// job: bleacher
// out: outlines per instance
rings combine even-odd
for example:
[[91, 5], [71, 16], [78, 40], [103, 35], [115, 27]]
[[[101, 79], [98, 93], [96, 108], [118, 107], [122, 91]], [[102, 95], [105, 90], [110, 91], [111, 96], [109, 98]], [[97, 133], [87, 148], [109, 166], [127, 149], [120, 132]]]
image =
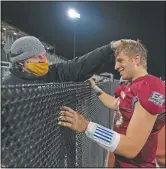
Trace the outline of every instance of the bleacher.
[[[2, 29], [1, 31], [2, 35], [2, 39], [5, 40], [5, 44], [4, 49], [7, 54], [10, 50], [11, 46], [15, 40], [23, 36], [30, 36], [30, 35], [22, 31], [17, 28], [14, 27], [3, 21], [2, 21], [1, 25]], [[50, 64], [62, 62], [66, 60], [68, 59], [66, 59], [61, 56], [59, 56], [54, 53], [55, 54], [51, 54], [50, 55], [49, 50], [52, 50], [54, 47], [44, 42], [42, 42], [42, 43], [45, 48], [47, 52], [47, 56], [49, 61], [50, 61]]]
[[[1, 48], [1, 76], [3, 80], [8, 74], [9, 76], [10, 72], [10, 70], [9, 72], [10, 66], [10, 60], [8, 56], [9, 52], [10, 52], [11, 46], [15, 40], [16, 40], [21, 37], [26, 36], [30, 36], [30, 35], [9, 24], [3, 21], [2, 20], [1, 27], [1, 33], [2, 37], [1, 38], [1, 43], [3, 39], [4, 42], [5, 40], [5, 44], [3, 48], [2, 50]], [[53, 50], [54, 47], [44, 42], [42, 42], [42, 43], [46, 50], [47, 51], [46, 56], [48, 58], [49, 64], [50, 65], [57, 63], [59, 63], [67, 61], [67, 59], [66, 59], [61, 56], [56, 55], [55, 53], [51, 54], [48, 49]], [[8, 62], [8, 64], [5, 63]], [[3, 58], [2, 56], [3, 54]]]

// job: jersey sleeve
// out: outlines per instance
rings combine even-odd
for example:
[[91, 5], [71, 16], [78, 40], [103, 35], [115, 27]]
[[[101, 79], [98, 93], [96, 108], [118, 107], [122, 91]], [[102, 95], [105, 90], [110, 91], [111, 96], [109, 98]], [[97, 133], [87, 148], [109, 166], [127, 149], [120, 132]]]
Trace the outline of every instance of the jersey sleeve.
[[158, 80], [158, 82], [154, 81], [156, 82], [151, 81], [151, 82], [144, 81], [139, 87], [137, 95], [139, 101], [143, 108], [147, 111], [153, 115], [160, 114], [164, 112], [165, 110], [165, 83], [161, 82], [163, 81]]

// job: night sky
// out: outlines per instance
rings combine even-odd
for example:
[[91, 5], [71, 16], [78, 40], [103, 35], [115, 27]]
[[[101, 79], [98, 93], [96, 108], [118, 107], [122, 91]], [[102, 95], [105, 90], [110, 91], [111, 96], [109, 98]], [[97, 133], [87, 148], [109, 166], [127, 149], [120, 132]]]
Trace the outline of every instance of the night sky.
[[[9, 2], [1, 2], [2, 20], [8, 21], [13, 25], [26, 32], [41, 39], [46, 42], [56, 47], [56, 53], [61, 55], [69, 59], [73, 59], [73, 34], [74, 22], [76, 22], [76, 56], [80, 56], [96, 48], [109, 43], [113, 40], [117, 40], [123, 38], [140, 39], [147, 48], [149, 53], [148, 58], [148, 72], [157, 76], [165, 76], [165, 36], [165, 2], [110, 2], [54, 2], [35, 1]], [[68, 18], [67, 11], [70, 8], [74, 8], [79, 12], [81, 16], [80, 20], [76, 20], [74, 21]], [[105, 71], [109, 72], [113, 72], [113, 65], [109, 64], [105, 67]]]

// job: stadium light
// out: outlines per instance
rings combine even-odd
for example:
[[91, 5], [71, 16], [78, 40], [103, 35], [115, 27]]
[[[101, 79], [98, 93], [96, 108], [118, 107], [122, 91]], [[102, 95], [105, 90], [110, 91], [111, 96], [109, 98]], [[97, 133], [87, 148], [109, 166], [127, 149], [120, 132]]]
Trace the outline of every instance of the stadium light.
[[4, 28], [2, 29], [6, 31], [6, 28]]
[[16, 35], [18, 34], [14, 32], [14, 35]]
[[73, 19], [78, 18], [79, 19], [80, 18], [80, 14], [75, 10], [73, 9], [69, 9], [68, 12], [68, 16]]

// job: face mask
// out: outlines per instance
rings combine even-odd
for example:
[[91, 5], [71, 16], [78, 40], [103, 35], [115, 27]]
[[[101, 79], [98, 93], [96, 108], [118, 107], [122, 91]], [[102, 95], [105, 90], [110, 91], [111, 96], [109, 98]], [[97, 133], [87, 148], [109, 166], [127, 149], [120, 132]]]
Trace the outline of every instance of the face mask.
[[42, 76], [46, 74], [47, 74], [48, 70], [49, 70], [48, 61], [47, 61], [43, 63], [28, 63], [27, 68], [28, 70], [37, 76]]

